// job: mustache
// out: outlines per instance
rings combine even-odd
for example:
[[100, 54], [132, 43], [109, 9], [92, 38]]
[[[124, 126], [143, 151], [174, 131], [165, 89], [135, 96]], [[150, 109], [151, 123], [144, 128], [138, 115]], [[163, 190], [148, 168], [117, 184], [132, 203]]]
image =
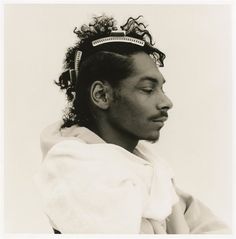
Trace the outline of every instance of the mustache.
[[159, 117], [168, 117], [168, 115], [167, 111], [161, 111], [161, 116]]

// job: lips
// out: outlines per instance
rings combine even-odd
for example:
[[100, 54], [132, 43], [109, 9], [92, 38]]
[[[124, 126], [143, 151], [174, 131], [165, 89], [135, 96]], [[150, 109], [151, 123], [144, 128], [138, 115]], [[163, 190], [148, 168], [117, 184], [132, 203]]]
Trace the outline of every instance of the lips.
[[152, 121], [155, 122], [159, 122], [163, 123], [169, 118], [167, 117], [161, 117], [157, 118], [153, 118]]

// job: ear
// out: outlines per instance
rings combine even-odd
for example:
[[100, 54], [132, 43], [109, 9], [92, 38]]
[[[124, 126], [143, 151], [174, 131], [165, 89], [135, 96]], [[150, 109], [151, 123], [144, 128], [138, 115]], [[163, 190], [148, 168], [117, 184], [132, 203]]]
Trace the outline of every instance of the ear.
[[96, 81], [92, 83], [90, 90], [90, 96], [93, 103], [101, 109], [105, 110], [109, 108], [110, 104], [111, 96], [110, 98], [111, 92], [111, 86], [107, 83], [105, 83], [101, 81]]

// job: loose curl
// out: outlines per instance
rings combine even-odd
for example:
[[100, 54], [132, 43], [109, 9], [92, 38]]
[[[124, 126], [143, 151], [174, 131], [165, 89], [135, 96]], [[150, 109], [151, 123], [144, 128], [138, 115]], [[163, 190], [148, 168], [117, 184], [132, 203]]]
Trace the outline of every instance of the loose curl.
[[[68, 48], [64, 62], [64, 67], [65, 71], [60, 75], [58, 82], [54, 82], [65, 92], [68, 104], [64, 111], [62, 128], [69, 127], [73, 125], [83, 126], [91, 128], [94, 122], [90, 109], [89, 92], [90, 87], [94, 80], [100, 80], [109, 82], [114, 87], [118, 86], [119, 82], [123, 79], [127, 78], [132, 72], [132, 62], [129, 56], [139, 52], [144, 52], [150, 55], [156, 64], [160, 66], [164, 66], [165, 54], [156, 48], [155, 49], [152, 37], [145, 24], [138, 21], [142, 16], [135, 18], [129, 17], [126, 23], [119, 27], [126, 32], [126, 36], [136, 38], [144, 41], [145, 45], [141, 47], [133, 44], [117, 42], [104, 44], [94, 47], [92, 45], [92, 41], [105, 37], [110, 36], [111, 31], [118, 30], [116, 22], [114, 18], [103, 15], [102, 16], [94, 17], [91, 23], [82, 25], [79, 29], [75, 28], [74, 32], [79, 39], [73, 47]], [[82, 57], [79, 66], [79, 72], [76, 79], [70, 77], [70, 70], [74, 70], [75, 60], [75, 55], [78, 50], [82, 51]]]

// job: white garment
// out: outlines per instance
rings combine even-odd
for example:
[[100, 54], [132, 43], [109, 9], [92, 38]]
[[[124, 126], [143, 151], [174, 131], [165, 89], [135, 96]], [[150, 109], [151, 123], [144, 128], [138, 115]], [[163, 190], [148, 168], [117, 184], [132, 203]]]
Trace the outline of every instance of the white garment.
[[146, 143], [142, 142], [136, 148], [133, 154], [116, 145], [106, 143], [94, 133], [86, 128], [73, 126], [59, 131], [60, 122], [47, 128], [42, 134], [41, 139], [44, 158], [40, 169], [35, 178], [44, 200], [45, 212], [50, 219], [52, 226], [63, 233], [109, 233], [113, 234], [120, 233], [126, 233], [138, 234], [140, 230], [142, 218], [152, 219], [160, 222], [164, 220], [171, 214], [172, 206], [178, 202], [178, 197], [172, 184], [172, 172], [166, 163], [151, 152]]

